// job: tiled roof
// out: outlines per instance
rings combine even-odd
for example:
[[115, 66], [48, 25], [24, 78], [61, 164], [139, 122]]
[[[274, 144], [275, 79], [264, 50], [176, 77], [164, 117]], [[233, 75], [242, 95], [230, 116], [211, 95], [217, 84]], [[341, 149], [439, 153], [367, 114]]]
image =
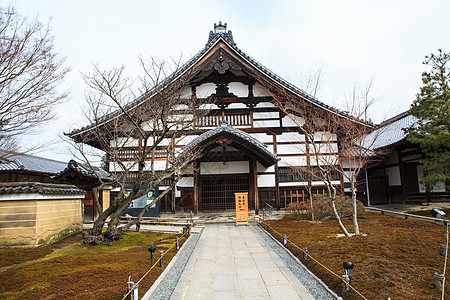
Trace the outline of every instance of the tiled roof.
[[[345, 112], [341, 111], [326, 104], [291, 84], [274, 73], [241, 50], [235, 44], [231, 31], [225, 32], [212, 32], [211, 30], [206, 46], [181, 67], [181, 68], [164, 80], [161, 84], [147, 92], [125, 106], [125, 109], [132, 109], [154, 96], [159, 90], [177, 79], [193, 66], [211, 49], [220, 41], [222, 41], [235, 51], [245, 60], [251, 65], [252, 65], [263, 74], [276, 82], [286, 89], [316, 106], [343, 117], [346, 118], [350, 118], [362, 124], [369, 125], [349, 115]], [[115, 117], [119, 116], [122, 113], [119, 111], [118, 111], [105, 115], [96, 120], [96, 122], [79, 129], [74, 130], [66, 135], [72, 136], [76, 135], [92, 128], [99, 126]]]
[[179, 160], [185, 154], [195, 149], [206, 141], [221, 135], [225, 133], [237, 137], [242, 140], [254, 147], [264, 155], [270, 161], [274, 163], [278, 160], [277, 156], [273, 153], [268, 150], [266, 145], [261, 142], [249, 134], [235, 128], [230, 125], [226, 122], [222, 122], [219, 126], [202, 134], [183, 147], [179, 156]]
[[50, 159], [40, 157], [32, 155], [16, 153], [11, 153], [7, 155], [6, 154], [7, 158], [0, 161], [0, 171], [17, 171], [21, 170], [39, 173], [51, 174], [55, 174], [62, 171], [67, 165], [67, 163]]
[[373, 149], [377, 149], [389, 146], [401, 141], [406, 138], [410, 130], [413, 129], [418, 120], [417, 118], [408, 114], [408, 112], [404, 112], [380, 124], [380, 127], [369, 134], [365, 139], [364, 145], [369, 145]]
[[52, 195], [71, 194], [81, 195], [85, 194], [85, 191], [80, 189], [75, 186], [71, 185], [53, 184], [45, 183], [29, 182], [17, 183], [14, 182], [10, 183], [0, 183], [0, 194], [24, 194], [35, 193], [48, 195]]
[[73, 170], [78, 173], [86, 177], [97, 179], [99, 175], [102, 180], [107, 181], [112, 181], [113, 177], [107, 172], [101, 168], [98, 167], [94, 167], [93, 166], [94, 170], [88, 166], [79, 163], [74, 160], [70, 160], [65, 169], [60, 172], [53, 177], [58, 177], [70, 170]]

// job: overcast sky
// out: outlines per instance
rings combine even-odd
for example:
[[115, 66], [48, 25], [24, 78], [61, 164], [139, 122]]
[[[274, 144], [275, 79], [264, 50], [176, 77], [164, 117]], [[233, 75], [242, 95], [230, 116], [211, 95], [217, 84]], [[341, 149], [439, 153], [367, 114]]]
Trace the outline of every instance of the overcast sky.
[[59, 141], [58, 135], [85, 124], [81, 108], [84, 104], [85, 87], [80, 74], [91, 71], [94, 63], [106, 68], [125, 65], [129, 74], [139, 75], [137, 55], [166, 59], [183, 55], [186, 61], [205, 46], [209, 32], [218, 21], [226, 22], [238, 47], [284, 79], [301, 88], [303, 79], [314, 69], [323, 68], [318, 99], [339, 109], [356, 84], [363, 87], [373, 81], [371, 96], [378, 101], [372, 110], [372, 119], [377, 122], [408, 109], [421, 85], [421, 73], [426, 69], [422, 62], [425, 56], [440, 49], [450, 52], [449, 22], [450, 0], [407, 1], [385, 0], [325, 1], [271, 1], [265, 0], [251, 1], [239, 0], [205, 1], [97, 0], [64, 1], [60, 0], [16, 0], [15, 5], [18, 12], [31, 18], [36, 17], [42, 22], [48, 22], [50, 17], [57, 50], [66, 58], [66, 66], [73, 69], [61, 88], [70, 90], [71, 96], [69, 101], [57, 108], [58, 119], [45, 127], [39, 137], [26, 137], [25, 141], [31, 143], [42, 142], [46, 145], [44, 150], [34, 154], [64, 161], [70, 159], [65, 145]]

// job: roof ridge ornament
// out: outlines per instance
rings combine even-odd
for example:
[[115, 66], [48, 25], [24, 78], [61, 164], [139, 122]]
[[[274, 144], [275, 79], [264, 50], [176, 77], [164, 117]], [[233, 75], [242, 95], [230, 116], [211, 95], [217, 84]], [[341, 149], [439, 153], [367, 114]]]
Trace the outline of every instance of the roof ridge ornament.
[[221, 19], [218, 24], [214, 23], [214, 31], [210, 31], [208, 40], [207, 45], [208, 46], [211, 42], [215, 42], [218, 37], [222, 37], [233, 45], [235, 45], [231, 30], [227, 30], [227, 23], [222, 23]]

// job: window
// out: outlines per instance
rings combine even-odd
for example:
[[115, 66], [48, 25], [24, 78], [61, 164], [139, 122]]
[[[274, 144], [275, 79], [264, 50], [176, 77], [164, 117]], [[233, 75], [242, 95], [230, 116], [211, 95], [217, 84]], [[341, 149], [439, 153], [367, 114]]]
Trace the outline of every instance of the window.
[[307, 181], [308, 179], [306, 168], [302, 167], [295, 168], [291, 167], [279, 167], [278, 170], [279, 181], [282, 182], [298, 182]]

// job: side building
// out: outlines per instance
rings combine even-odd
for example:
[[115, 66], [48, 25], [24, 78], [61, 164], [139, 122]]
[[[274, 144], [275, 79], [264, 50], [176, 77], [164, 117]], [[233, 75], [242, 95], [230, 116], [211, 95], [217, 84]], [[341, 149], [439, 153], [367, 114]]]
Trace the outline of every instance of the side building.
[[422, 203], [450, 201], [450, 191], [447, 190], [444, 182], [441, 182], [434, 186], [432, 190], [427, 192], [423, 185], [418, 182], [423, 175], [423, 166], [420, 160], [426, 157], [418, 145], [407, 141], [408, 134], [418, 121], [415, 117], [408, 114], [408, 112], [404, 112], [385, 121], [366, 138], [370, 139], [376, 139], [376, 143], [372, 146], [376, 149], [381, 149], [385, 154], [366, 167], [366, 196], [367, 204], [372, 205], [398, 203]]

